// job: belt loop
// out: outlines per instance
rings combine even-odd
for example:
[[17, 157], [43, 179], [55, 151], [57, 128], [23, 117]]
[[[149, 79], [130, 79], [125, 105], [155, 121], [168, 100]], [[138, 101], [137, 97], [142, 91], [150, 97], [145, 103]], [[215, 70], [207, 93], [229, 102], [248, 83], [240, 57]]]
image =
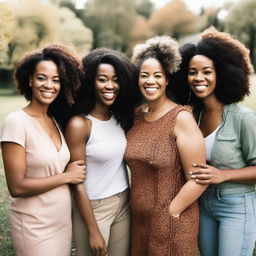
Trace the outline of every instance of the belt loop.
[[216, 196], [217, 200], [220, 200], [221, 199], [220, 194], [220, 189], [216, 189]]

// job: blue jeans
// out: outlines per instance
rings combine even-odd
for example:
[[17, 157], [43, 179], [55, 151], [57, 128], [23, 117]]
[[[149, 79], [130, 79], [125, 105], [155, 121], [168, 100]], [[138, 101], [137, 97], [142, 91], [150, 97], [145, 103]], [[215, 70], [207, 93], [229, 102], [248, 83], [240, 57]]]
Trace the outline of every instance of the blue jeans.
[[209, 187], [203, 194], [200, 199], [200, 222], [199, 241], [199, 245], [201, 256], [250, 256], [252, 255], [256, 239], [256, 192], [254, 191], [235, 194], [234, 189], [227, 189], [220, 190], [215, 188]]

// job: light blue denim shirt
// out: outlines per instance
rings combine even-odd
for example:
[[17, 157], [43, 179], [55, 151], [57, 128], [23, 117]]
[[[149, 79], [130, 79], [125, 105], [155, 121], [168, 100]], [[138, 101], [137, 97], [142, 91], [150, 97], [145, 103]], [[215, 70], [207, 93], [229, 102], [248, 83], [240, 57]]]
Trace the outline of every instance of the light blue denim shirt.
[[[210, 165], [220, 169], [239, 169], [248, 166], [256, 166], [256, 113], [250, 109], [240, 106], [236, 104], [231, 104], [229, 105], [225, 105], [223, 115], [222, 122], [218, 131], [216, 135], [215, 141], [212, 149], [211, 156], [211, 161]], [[250, 187], [254, 185], [241, 184], [228, 182], [224, 182], [220, 184], [212, 185], [213, 186], [221, 189], [225, 188], [246, 187]]]

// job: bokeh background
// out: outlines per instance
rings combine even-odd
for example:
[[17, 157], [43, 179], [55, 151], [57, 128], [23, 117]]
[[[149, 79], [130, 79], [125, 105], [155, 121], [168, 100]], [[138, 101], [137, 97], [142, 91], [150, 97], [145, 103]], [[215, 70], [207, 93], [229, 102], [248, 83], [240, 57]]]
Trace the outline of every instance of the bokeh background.
[[[103, 46], [122, 51], [130, 57], [134, 45], [156, 35], [169, 35], [177, 39], [181, 45], [187, 42], [196, 42], [200, 37], [200, 31], [212, 25], [222, 31], [229, 32], [237, 39], [244, 43], [250, 50], [250, 56], [255, 69], [256, 67], [256, 0], [217, 0], [213, 1], [195, 0], [76, 0], [0, 0], [0, 127], [4, 117], [10, 112], [25, 106], [26, 102], [24, 98], [18, 95], [12, 80], [13, 70], [18, 59], [27, 52], [53, 42], [59, 42], [71, 46], [81, 58], [94, 48]], [[0, 256], [10, 256], [14, 255], [9, 235], [7, 217], [7, 210], [11, 199], [8, 192], [5, 180], [2, 162], [0, 159]], [[254, 74], [251, 78], [251, 95], [244, 100], [241, 104], [256, 110], [256, 78]], [[74, 249], [71, 255], [75, 255]]]

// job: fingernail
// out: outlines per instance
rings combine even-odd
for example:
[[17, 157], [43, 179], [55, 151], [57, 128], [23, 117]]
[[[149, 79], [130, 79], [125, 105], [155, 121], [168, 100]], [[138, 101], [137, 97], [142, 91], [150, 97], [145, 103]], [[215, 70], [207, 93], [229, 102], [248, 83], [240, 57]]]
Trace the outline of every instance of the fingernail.
[[189, 174], [193, 174], [194, 173], [190, 171]]
[[197, 164], [195, 163], [193, 163], [192, 166], [197, 166]]

